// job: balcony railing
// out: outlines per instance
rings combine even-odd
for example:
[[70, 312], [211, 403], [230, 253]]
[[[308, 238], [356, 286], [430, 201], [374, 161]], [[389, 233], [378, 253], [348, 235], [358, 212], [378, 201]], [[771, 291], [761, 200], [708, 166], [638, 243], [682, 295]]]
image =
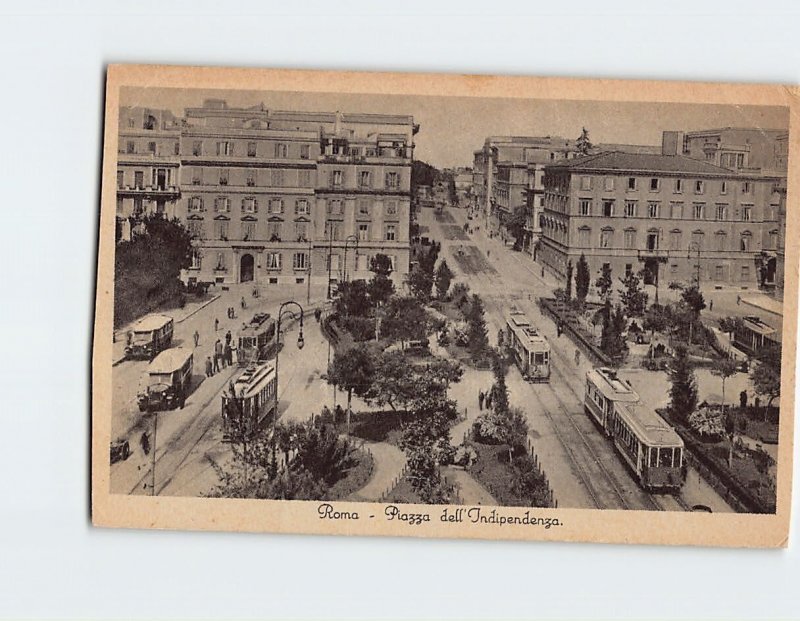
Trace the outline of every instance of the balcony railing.
[[638, 249], [637, 252], [638, 259], [642, 261], [650, 259], [655, 259], [661, 262], [667, 262], [670, 254], [669, 250], [657, 249]]

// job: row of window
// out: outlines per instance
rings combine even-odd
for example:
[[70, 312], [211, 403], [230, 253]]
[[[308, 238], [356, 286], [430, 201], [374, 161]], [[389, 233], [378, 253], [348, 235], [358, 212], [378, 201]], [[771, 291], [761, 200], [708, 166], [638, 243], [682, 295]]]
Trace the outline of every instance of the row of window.
[[[626, 191], [638, 191], [643, 181], [647, 190], [653, 192], [660, 192], [666, 180], [659, 177], [652, 177], [645, 180], [635, 177], [627, 177], [624, 183]], [[692, 191], [696, 194], [704, 194], [712, 182], [707, 180], [697, 179], [691, 183]], [[671, 188], [672, 193], [683, 193], [687, 188], [686, 180], [680, 178], [672, 179]], [[617, 183], [617, 177], [607, 175], [603, 180], [603, 191], [614, 191]], [[580, 176], [580, 188], [585, 191], [592, 189], [595, 177], [591, 176]], [[753, 194], [753, 183], [749, 181], [743, 181], [738, 186], [741, 194]], [[731, 183], [725, 179], [718, 182], [719, 194], [728, 194]]]
[[[706, 203], [700, 202], [692, 203], [691, 209], [686, 209], [684, 202], [670, 202], [668, 210], [662, 208], [661, 201], [647, 201], [645, 214], [640, 213], [639, 200], [624, 200], [622, 215], [627, 218], [642, 217], [655, 218], [668, 217], [672, 219], [688, 219], [703, 220], [708, 219], [707, 207]], [[600, 206], [599, 214], [594, 213], [593, 199], [578, 198], [578, 215], [585, 216], [600, 215], [604, 217], [613, 217], [618, 216], [617, 201], [613, 199], [602, 199]], [[731, 214], [729, 204], [714, 204], [713, 219], [722, 221], [729, 220]], [[736, 214], [741, 221], [752, 221], [754, 205], [745, 205], [736, 210]], [[767, 214], [767, 221], [774, 218], [775, 206], [770, 206]]]
[[[753, 235], [749, 230], [739, 234], [738, 247], [734, 248], [729, 248], [728, 235], [725, 231], [719, 231], [713, 234], [714, 239], [713, 250], [720, 251], [737, 250], [743, 252], [751, 252], [753, 248]], [[599, 248], [615, 248], [615, 230], [609, 227], [601, 230], [598, 241]], [[657, 251], [661, 246], [661, 234], [657, 231], [646, 232], [645, 249], [649, 251]], [[680, 251], [685, 249], [683, 245], [683, 233], [677, 230], [669, 232], [669, 251]], [[637, 249], [637, 231], [633, 229], [624, 229], [623, 234], [623, 249]], [[705, 249], [705, 233], [701, 231], [696, 231], [691, 234], [691, 251]], [[591, 228], [583, 227], [578, 230], [578, 246], [586, 248], [591, 247]], [[777, 249], [778, 239], [778, 230], [769, 232], [768, 249]]]
[[[282, 270], [284, 265], [284, 254], [288, 254], [281, 251], [269, 251], [264, 253], [264, 269], [269, 270]], [[310, 266], [310, 259], [308, 251], [298, 251], [291, 253], [291, 264], [293, 270], [308, 270]], [[227, 271], [230, 265], [228, 252], [221, 251], [209, 254], [208, 259], [212, 261], [213, 269], [217, 271]], [[325, 267], [333, 273], [338, 273], [343, 262], [343, 256], [337, 252], [325, 257]], [[368, 271], [372, 263], [372, 255], [357, 253], [354, 259], [356, 271]], [[206, 257], [199, 249], [192, 252], [191, 269], [202, 269]], [[396, 270], [396, 255], [388, 255], [392, 271]]]
[[[244, 221], [239, 224], [239, 240], [247, 241], [264, 240], [272, 242], [284, 241], [284, 235], [288, 233], [287, 227], [291, 224], [280, 221], [272, 221], [265, 223], [265, 236], [260, 235], [262, 225], [255, 221]], [[231, 240], [231, 220], [214, 220], [213, 225], [213, 239], [223, 241]], [[342, 241], [344, 237], [344, 230], [343, 223], [334, 221], [327, 221], [325, 228], [325, 238], [334, 241]], [[294, 223], [293, 234], [289, 239], [294, 241], [305, 242], [309, 240], [310, 222], [299, 221]], [[193, 238], [200, 239], [208, 239], [204, 220], [188, 220], [188, 229]], [[359, 241], [373, 241], [372, 237], [373, 227], [368, 223], [358, 223], [356, 230], [356, 235]], [[398, 241], [398, 224], [384, 224], [381, 239], [385, 241]]]
[[[355, 212], [357, 216], [375, 216], [380, 209], [381, 203], [366, 199], [357, 199], [355, 203]], [[267, 213], [274, 214], [284, 214], [286, 211], [287, 199], [275, 197], [266, 200]], [[255, 197], [242, 197], [241, 202], [241, 212], [254, 214], [259, 212], [259, 199]], [[293, 210], [296, 215], [311, 215], [311, 204], [309, 199], [303, 198], [294, 199], [294, 206]], [[220, 213], [229, 213], [231, 209], [231, 199], [225, 196], [213, 197], [214, 211]], [[205, 212], [205, 198], [201, 196], [191, 196], [188, 200], [188, 212], [193, 213]], [[329, 199], [326, 205], [328, 215], [344, 215], [344, 201], [340, 199]], [[383, 215], [388, 216], [396, 216], [398, 212], [398, 201], [394, 200], [383, 201]]]
[[[712, 266], [706, 266], [703, 270], [705, 277], [713, 281], [725, 282], [729, 280], [730, 265], [726, 264], [717, 264]], [[740, 266], [740, 281], [749, 281], [751, 274], [750, 265], [746, 263]], [[678, 275], [680, 268], [678, 263], [671, 263], [669, 266], [669, 272], [672, 277]], [[633, 264], [627, 263], [625, 266], [625, 279], [633, 273]], [[690, 268], [694, 274], [696, 266], [693, 263], [693, 257], [690, 258]]]
[[313, 188], [315, 184], [314, 170], [293, 170], [275, 169], [258, 171], [254, 169], [237, 169], [232, 176], [229, 168], [212, 168], [194, 167], [190, 169], [192, 185], [212, 185], [210, 184], [255, 187], [296, 187]]
[[131, 175], [122, 170], [117, 170], [117, 188], [123, 188], [132, 183], [132, 188], [141, 190], [150, 187], [156, 189], [164, 190], [177, 184], [173, 174], [173, 169], [169, 168], [155, 168], [147, 170], [137, 170], [133, 171], [133, 179], [131, 180]]
[[124, 148], [120, 144], [119, 153], [136, 154], [142, 153], [157, 156], [173, 155], [177, 156], [180, 155], [180, 143], [176, 141], [174, 142], [167, 142], [147, 141], [143, 151], [139, 151], [139, 144], [133, 140], [126, 140]]
[[192, 156], [199, 156], [207, 155], [261, 157], [279, 159], [311, 159], [311, 145], [279, 142], [265, 141], [249, 141], [243, 144], [231, 140], [213, 141], [209, 143], [195, 139], [192, 143]]
[[[356, 177], [356, 184], [359, 189], [366, 189], [379, 188], [378, 180], [372, 170], [358, 170]], [[400, 185], [400, 173], [392, 171], [384, 173], [383, 184], [383, 188], [391, 190], [399, 189]], [[344, 187], [345, 173], [344, 169], [334, 169], [329, 171], [329, 187], [336, 188]]]

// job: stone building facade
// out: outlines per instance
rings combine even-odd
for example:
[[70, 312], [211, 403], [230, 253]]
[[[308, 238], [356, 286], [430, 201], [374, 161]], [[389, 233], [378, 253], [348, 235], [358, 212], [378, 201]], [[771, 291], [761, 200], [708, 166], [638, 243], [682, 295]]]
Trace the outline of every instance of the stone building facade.
[[680, 155], [631, 154], [611, 151], [546, 166], [544, 178], [545, 193], [540, 260], [560, 277], [565, 276], [569, 260], [576, 264], [581, 254], [586, 255], [593, 277], [607, 263], [618, 278], [628, 273], [643, 271], [645, 283], [664, 286], [673, 281], [686, 283], [699, 279], [701, 286], [730, 284], [751, 287], [775, 281], [776, 262], [766, 260], [763, 251], [774, 251], [779, 245], [780, 198], [776, 188], [779, 179], [757, 174], [734, 171]]
[[[132, 124], [121, 116], [119, 170], [124, 186], [118, 190], [118, 220], [123, 220], [155, 210], [184, 222], [196, 241], [192, 264], [184, 276], [188, 280], [233, 283], [252, 282], [263, 285], [297, 284], [370, 277], [370, 260], [377, 253], [389, 255], [395, 267], [393, 277], [399, 285], [409, 272], [410, 178], [416, 127], [411, 116], [371, 114], [325, 113], [269, 110], [262, 105], [246, 108], [232, 108], [223, 100], [209, 99], [200, 107], [186, 109], [183, 119], [175, 119], [169, 112], [151, 113], [157, 123], [140, 123], [141, 113], [126, 112], [126, 118], [135, 117]], [[121, 152], [129, 140], [157, 144], [156, 153], [132, 158]], [[127, 184], [129, 177], [153, 180], [154, 188], [130, 190]], [[138, 211], [127, 199], [138, 193], [151, 200]]]

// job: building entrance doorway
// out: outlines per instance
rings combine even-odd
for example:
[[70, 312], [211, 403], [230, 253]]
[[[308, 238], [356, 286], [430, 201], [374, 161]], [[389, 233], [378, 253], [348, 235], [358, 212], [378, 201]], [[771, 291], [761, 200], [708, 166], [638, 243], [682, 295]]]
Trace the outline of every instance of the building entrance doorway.
[[254, 257], [250, 254], [243, 254], [240, 260], [240, 282], [250, 282], [254, 280]]

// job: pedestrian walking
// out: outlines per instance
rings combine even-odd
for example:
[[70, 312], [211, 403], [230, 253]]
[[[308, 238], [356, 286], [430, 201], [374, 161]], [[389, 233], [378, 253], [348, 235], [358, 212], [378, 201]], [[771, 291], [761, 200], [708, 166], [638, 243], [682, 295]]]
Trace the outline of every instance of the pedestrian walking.
[[218, 338], [215, 343], [215, 352], [213, 364], [213, 368], [215, 373], [220, 371], [221, 369], [220, 365], [223, 351], [221, 342]]
[[319, 323], [321, 319], [321, 311], [318, 307], [314, 312], [315, 320]]
[[579, 366], [580, 362], [580, 353], [579, 349], [576, 348], [574, 356], [575, 364], [576, 367]]
[[483, 391], [479, 389], [478, 400], [479, 406], [479, 410], [483, 410], [484, 401], [485, 399], [485, 395]]
[[491, 409], [492, 403], [492, 394], [490, 390], [486, 395], [485, 398], [484, 403], [487, 409]]
[[208, 356], [206, 360], [206, 376], [210, 378], [214, 374], [212, 361], [210, 356]]
[[541, 276], [543, 279], [545, 275], [545, 271], [543, 265], [541, 268]]
[[196, 329], [193, 335], [195, 347], [197, 347], [199, 343], [199, 338], [200, 336], [198, 331]]
[[140, 437], [140, 444], [143, 451], [145, 455], [148, 455], [150, 451], [150, 445], [149, 436], [147, 431], [143, 431]]
[[219, 328], [219, 320], [216, 318], [215, 317], [214, 326], [215, 332], [217, 332]]
[[712, 312], [713, 312], [713, 301], [712, 299], [709, 303], [709, 311]]
[[739, 295], [737, 295], [737, 305], [740, 305], [741, 300], [741, 296]]
[[490, 252], [492, 251], [488, 250], [487, 251], [487, 258], [491, 257], [490, 256]]
[[233, 362], [232, 357], [232, 349], [229, 342], [224, 345], [224, 361], [227, 366], [232, 366]]
[[241, 308], [244, 309], [246, 308], [246, 302], [243, 296], [241, 298]]
[[232, 335], [230, 331], [231, 330], [228, 330], [225, 335], [225, 339], [226, 345], [229, 345], [232, 339]]

